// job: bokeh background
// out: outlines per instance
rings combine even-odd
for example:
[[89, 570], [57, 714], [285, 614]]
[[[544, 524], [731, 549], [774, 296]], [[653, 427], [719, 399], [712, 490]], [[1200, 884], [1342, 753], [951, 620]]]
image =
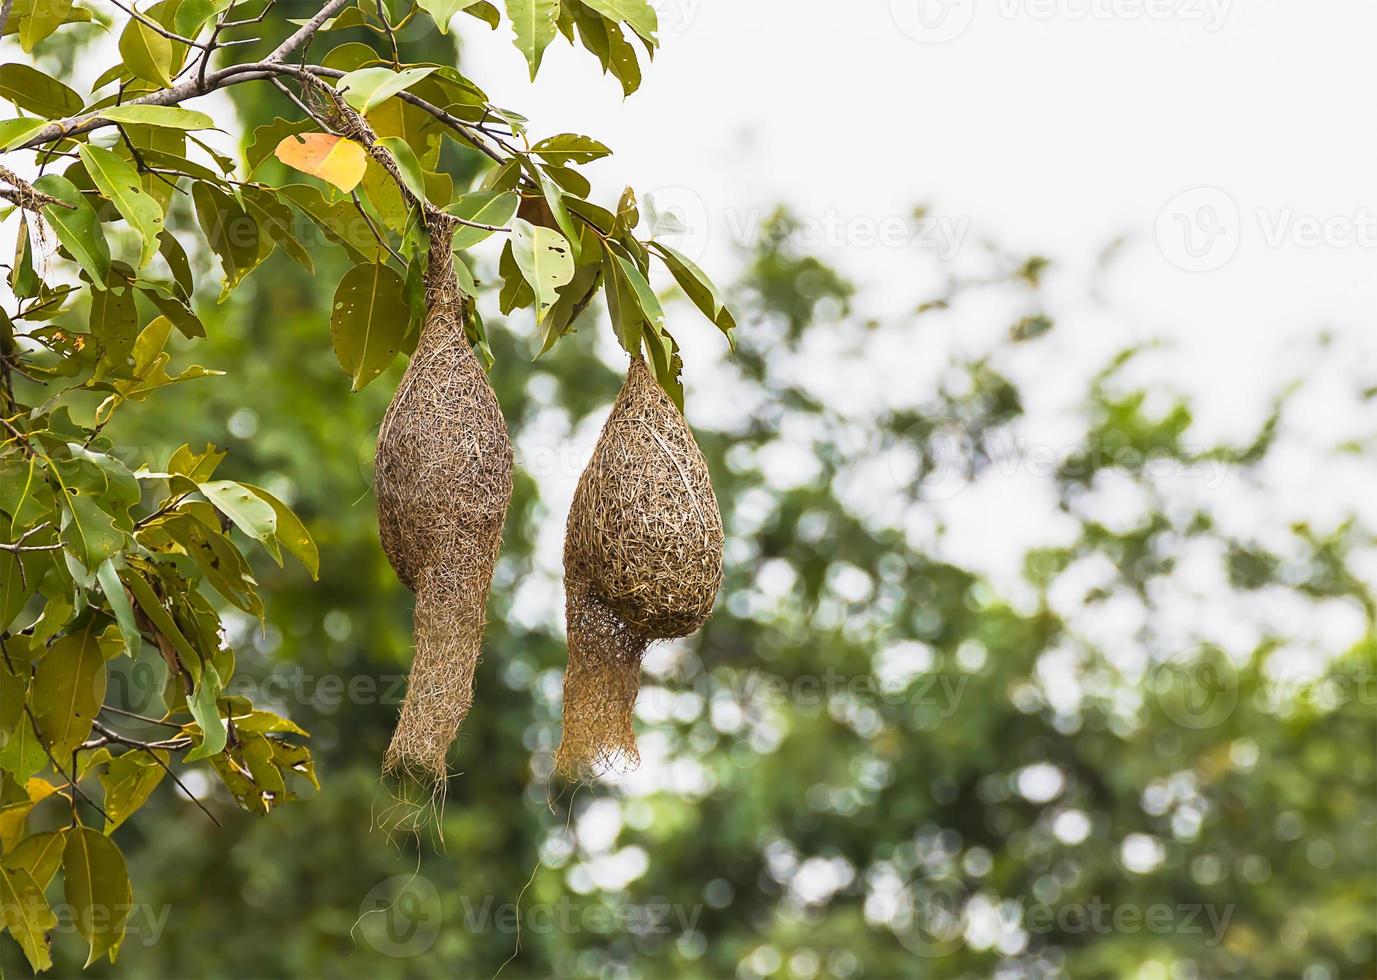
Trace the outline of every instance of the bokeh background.
[[[550, 778], [564, 660], [560, 552], [566, 508], [624, 369], [602, 312], [539, 362], [533, 324], [487, 310], [496, 387], [518, 450], [517, 483], [495, 584], [477, 702], [455, 751], [441, 843], [386, 835], [376, 825], [390, 799], [377, 774], [409, 662], [411, 601], [379, 551], [370, 485], [373, 438], [402, 366], [354, 396], [328, 345], [328, 294], [345, 260], [322, 250], [316, 280], [276, 255], [223, 307], [204, 304], [209, 335], [180, 354], [228, 375], [175, 388], [119, 417], [116, 441], [156, 463], [183, 440], [229, 447], [223, 475], [258, 482], [293, 504], [321, 545], [321, 581], [259, 561], [269, 627], [237, 619], [238, 684], [311, 731], [322, 790], [263, 819], [240, 813], [209, 778], [187, 780], [224, 825], [218, 829], [169, 785], [119, 833], [139, 904], [118, 962], [90, 973], [126, 977], [925, 977], [1358, 978], [1377, 974], [1377, 550], [1372, 489], [1377, 449], [1372, 181], [1371, 5], [1064, 4], [665, 2], [665, 50], [631, 101], [571, 52], [555, 52], [534, 86], [502, 33], [407, 34], [408, 57], [452, 60], [545, 133], [587, 131], [619, 152], [596, 173], [605, 198], [630, 181], [657, 201], [646, 219], [730, 285], [741, 342], [736, 354], [683, 303], [668, 307], [685, 350], [688, 416], [708, 457], [728, 532], [725, 581], [715, 618], [699, 636], [651, 651], [638, 712], [643, 764], [637, 772], [576, 787]], [[241, 132], [289, 108], [247, 86], [215, 108]], [[54, 975], [79, 975], [81, 942], [59, 935]], [[130, 673], [121, 694], [132, 709], [156, 694]], [[81, 77], [90, 48], [53, 53]], [[7, 939], [0, 960], [12, 976], [27, 970]]]

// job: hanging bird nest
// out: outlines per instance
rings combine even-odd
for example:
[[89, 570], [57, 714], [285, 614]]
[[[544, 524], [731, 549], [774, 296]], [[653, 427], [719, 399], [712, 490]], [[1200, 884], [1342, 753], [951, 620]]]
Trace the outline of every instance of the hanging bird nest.
[[512, 491], [512, 448], [498, 400], [464, 333], [464, 304], [452, 263], [452, 225], [433, 222], [426, 287], [427, 314], [414, 355], [382, 423], [376, 451], [376, 494], [382, 546], [401, 581], [416, 594], [414, 629], [415, 655], [400, 717], [384, 761], [384, 772], [418, 778], [439, 787], [447, 776], [446, 754], [472, 704], [475, 669], [479, 660], [487, 600], [500, 545], [502, 528]]
[[633, 357], [625, 383], [576, 490], [568, 522], [564, 554], [569, 665], [565, 680], [563, 738], [556, 757], [557, 768], [567, 776], [634, 767], [639, 761], [632, 724], [642, 658], [651, 641], [691, 635], [708, 620], [722, 577], [723, 528], [706, 461], [682, 415], [639, 357]]

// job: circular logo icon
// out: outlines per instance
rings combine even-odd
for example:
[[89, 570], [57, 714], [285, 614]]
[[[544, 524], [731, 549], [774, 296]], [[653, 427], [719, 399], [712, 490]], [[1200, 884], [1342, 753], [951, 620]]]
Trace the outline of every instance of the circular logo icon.
[[935, 874], [915, 880], [908, 885], [908, 895], [912, 904], [912, 911], [905, 928], [896, 929], [896, 935], [905, 948], [917, 955], [926, 958], [937, 958], [951, 955], [961, 947], [966, 927], [966, 910], [970, 895], [961, 880], [949, 875]]
[[1239, 689], [1237, 674], [1231, 660], [1223, 651], [1211, 646], [1181, 652], [1160, 663], [1153, 669], [1150, 679], [1150, 688], [1162, 710], [1173, 722], [1187, 729], [1202, 730], [1221, 725], [1231, 716], [1238, 703]]
[[645, 195], [640, 202], [641, 227], [645, 229], [648, 237], [663, 243], [694, 261], [701, 259], [707, 251], [710, 232], [710, 225], [707, 205], [701, 196], [687, 187], [675, 186], [661, 188]]
[[962, 35], [974, 20], [975, 0], [890, 0], [890, 10], [893, 21], [904, 34], [912, 39], [924, 44], [938, 44], [950, 41]]
[[897, 485], [902, 489], [917, 487], [921, 499], [934, 502], [953, 499], [967, 487], [974, 477], [976, 448], [966, 429], [957, 419], [943, 416], [926, 418], [905, 429], [889, 452], [889, 470]]
[[435, 885], [426, 878], [419, 875], [398, 875], [380, 882], [366, 894], [359, 908], [360, 916], [356, 926], [362, 941], [375, 951], [389, 957], [402, 958], [418, 956], [428, 951], [438, 937], [442, 920], [441, 900]]
[[1238, 251], [1242, 237], [1242, 222], [1239, 207], [1231, 195], [1218, 187], [1198, 187], [1179, 194], [1166, 205], [1158, 216], [1155, 228], [1155, 237], [1159, 252], [1174, 266], [1188, 272], [1206, 272], [1218, 270], [1228, 263]]

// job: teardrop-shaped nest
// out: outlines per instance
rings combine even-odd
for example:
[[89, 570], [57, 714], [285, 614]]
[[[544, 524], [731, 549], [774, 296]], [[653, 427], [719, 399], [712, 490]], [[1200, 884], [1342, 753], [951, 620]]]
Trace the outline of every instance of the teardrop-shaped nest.
[[635, 766], [639, 758], [631, 725], [642, 657], [651, 641], [691, 635], [708, 620], [722, 579], [723, 527], [707, 464], [682, 414], [637, 356], [574, 495], [565, 541], [566, 607], [570, 662], [565, 682], [564, 733], [556, 761], [559, 769], [569, 775]]
[[453, 272], [450, 233], [433, 234], [427, 278], [427, 313], [418, 344], [382, 424], [377, 447], [375, 484], [381, 543], [401, 581], [416, 594], [415, 655], [401, 715], [385, 759], [385, 769], [440, 782], [447, 774], [445, 755], [472, 703], [474, 672], [479, 658], [487, 601], [512, 488], [512, 448], [498, 400], [464, 332], [464, 299]]

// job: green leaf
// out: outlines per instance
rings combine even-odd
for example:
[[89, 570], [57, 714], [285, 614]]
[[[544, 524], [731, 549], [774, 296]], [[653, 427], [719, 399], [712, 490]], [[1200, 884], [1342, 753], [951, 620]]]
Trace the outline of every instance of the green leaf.
[[418, 201], [426, 201], [427, 197], [424, 179], [424, 173], [412, 147], [402, 137], [390, 136], [378, 137], [377, 142], [390, 152], [396, 162], [399, 173], [405, 186]]
[[[99, 778], [104, 790], [103, 808], [107, 817], [103, 832], [108, 835], [118, 827], [144, 803], [161, 781], [166, 771], [150, 754], [143, 751], [130, 751], [112, 759], [106, 764]], [[157, 753], [165, 765], [167, 761], [166, 753]]]
[[625, 272], [625, 266], [607, 245], [603, 246], [604, 285], [608, 309], [616, 335], [625, 350], [634, 356], [639, 355], [642, 339], [641, 325], [643, 318], [639, 312], [636, 297]]
[[64, 84], [27, 64], [11, 63], [0, 66], [0, 97], [9, 100], [22, 109], [50, 119], [74, 115], [83, 108], [83, 100], [76, 92]]
[[59, 241], [87, 274], [96, 291], [103, 290], [110, 271], [110, 253], [109, 246], [94, 209], [71, 181], [57, 174], [45, 174], [33, 183], [36, 189], [70, 206], [49, 205], [42, 209], [42, 213], [56, 233]]
[[90, 497], [82, 494], [65, 494], [66, 502], [69, 512], [69, 516], [61, 533], [62, 541], [68, 551], [75, 555], [88, 570], [98, 569], [101, 563], [117, 554], [125, 548], [126, 535], [116, 527], [111, 516]]
[[118, 47], [125, 67], [135, 76], [162, 88], [170, 88], [172, 84], [169, 69], [174, 57], [172, 41], [140, 21], [131, 18], [120, 37]]
[[328, 240], [344, 247], [351, 260], [365, 263], [369, 258], [369, 250], [375, 250], [377, 245], [366, 223], [351, 202], [328, 202], [318, 188], [308, 185], [292, 184], [279, 188], [279, 194], [292, 202], [321, 230]]
[[73, 750], [86, 739], [105, 694], [106, 678], [105, 659], [93, 627], [63, 636], [39, 659], [34, 674], [29, 699], [39, 733], [53, 756], [59, 760], [67, 760]]
[[9, 869], [0, 863], [0, 921], [19, 944], [32, 969], [37, 973], [49, 969], [52, 963], [46, 934], [57, 926], [57, 918], [44, 897], [42, 889], [28, 871], [20, 868]]
[[65, 842], [66, 831], [48, 831], [29, 835], [5, 853], [0, 862], [0, 866], [10, 870], [22, 869], [30, 873], [40, 889], [46, 889], [59, 867]]
[[478, 0], [471, 5], [463, 8], [463, 12], [467, 13], [484, 22], [493, 30], [498, 29], [500, 22], [500, 15], [496, 7], [487, 0]]
[[117, 123], [154, 126], [186, 131], [190, 131], [216, 128], [213, 119], [205, 113], [174, 106], [144, 105], [118, 105], [101, 109], [98, 116]]
[[532, 152], [553, 164], [585, 164], [611, 155], [612, 151], [602, 143], [589, 137], [575, 134], [562, 134], [540, 141], [532, 147]]
[[90, 951], [84, 967], [88, 967], [118, 943], [123, 936], [125, 923], [131, 910], [131, 890], [125, 860], [117, 845], [109, 838], [90, 828], [78, 826], [69, 830], [63, 854], [64, 890], [66, 901], [72, 906], [75, 929], [86, 941]]
[[430, 13], [441, 33], [447, 35], [450, 22], [455, 14], [472, 6], [480, 0], [418, 0], [418, 6]]
[[[520, 206], [520, 196], [514, 193], [486, 191], [477, 191], [462, 195], [458, 200], [443, 210], [465, 221], [497, 227], [506, 227]], [[475, 228], [468, 225], [462, 225], [456, 229], [453, 245], [454, 250], [462, 250], [481, 242], [494, 233], [484, 228]]]
[[234, 0], [183, 0], [176, 8], [173, 25], [176, 33], [192, 38], [213, 18], [231, 6]]
[[706, 273], [685, 255], [662, 243], [653, 241], [648, 244], [660, 257], [684, 292], [699, 310], [713, 322], [725, 335], [733, 352], [735, 348], [734, 330], [736, 323], [733, 315], [723, 302], [716, 287]]
[[193, 672], [199, 670], [200, 658], [157, 597], [150, 585], [137, 571], [128, 568], [122, 579], [129, 588], [139, 606], [158, 632], [172, 643], [184, 668]]
[[223, 480], [197, 484], [202, 494], [238, 528], [261, 543], [281, 561], [276, 551], [275, 537], [277, 524], [275, 509], [255, 493], [242, 485], [233, 481]]
[[540, 186], [544, 199], [552, 214], [558, 227], [572, 246], [571, 250], [575, 259], [580, 258], [579, 240], [580, 236], [579, 228], [575, 225], [564, 202], [564, 192], [531, 158], [527, 157], [522, 159], [528, 171]]
[[513, 223], [512, 249], [517, 266], [534, 291], [537, 302], [537, 325], [542, 321], [546, 313], [559, 297], [559, 289], [570, 282], [574, 274], [574, 263], [568, 241], [557, 230], [536, 225], [517, 217]]
[[127, 286], [119, 287], [123, 280], [113, 273], [104, 290], [93, 293], [88, 324], [90, 331], [100, 343], [101, 351], [96, 373], [97, 378], [113, 373], [122, 375], [127, 373], [128, 360], [138, 335], [138, 314], [133, 289]]
[[658, 382], [670, 397], [682, 414], [684, 407], [684, 396], [681, 379], [683, 363], [678, 353], [678, 345], [667, 332], [653, 329], [649, 324], [643, 324], [646, 349], [650, 356], [652, 368]]
[[658, 25], [656, 10], [648, 0], [581, 0], [586, 5], [614, 22], [626, 24], [649, 44], [654, 45], [658, 43], [656, 36]]
[[515, 43], [528, 62], [532, 81], [536, 76], [545, 50], [555, 37], [560, 6], [559, 0], [506, 0], [506, 10], [513, 24], [516, 37]]
[[568, 287], [562, 290], [558, 299], [545, 318], [541, 348], [537, 354], [537, 358], [547, 353], [562, 336], [569, 331], [572, 325], [592, 301], [602, 280], [603, 273], [600, 264], [584, 264], [576, 267], [574, 277]]
[[656, 296], [648, 281], [634, 263], [619, 254], [611, 252], [634, 296], [637, 310], [646, 322], [656, 331], [662, 330], [664, 325], [664, 313]]
[[436, 70], [436, 66], [409, 68], [399, 72], [385, 67], [375, 66], [352, 71], [339, 78], [335, 87], [344, 94], [345, 101], [360, 113], [366, 113], [387, 99], [412, 86]]
[[382, 263], [358, 264], [346, 273], [335, 293], [331, 317], [331, 338], [338, 361], [352, 380], [352, 390], [359, 391], [391, 364], [400, 349], [409, 319], [401, 313], [407, 308], [404, 279], [393, 270]]
[[267, 240], [279, 247], [310, 273], [314, 273], [314, 262], [310, 254], [298, 239], [293, 213], [289, 207], [281, 202], [276, 193], [270, 189], [255, 185], [247, 185], [241, 188], [241, 195], [247, 211], [256, 221], [260, 230], [267, 233]]
[[192, 194], [198, 221], [206, 235], [208, 242], [221, 261], [224, 277], [220, 301], [224, 300], [235, 286], [258, 265], [262, 257], [260, 253], [260, 234], [257, 220], [234, 198], [203, 181], [198, 181], [193, 187]]
[[318, 579], [319, 567], [319, 555], [317, 547], [305, 525], [297, 515], [280, 500], [262, 488], [248, 484], [242, 484], [269, 504], [274, 510], [276, 517], [276, 526], [275, 535], [278, 542], [303, 563], [313, 579]]
[[188, 701], [188, 707], [203, 733], [202, 742], [185, 755], [185, 761], [190, 762], [217, 755], [223, 751], [227, 742], [226, 726], [219, 713], [218, 702], [221, 692], [221, 681], [213, 664], [205, 660], [200, 676]]
[[310, 120], [292, 120], [276, 117], [271, 122], [254, 128], [245, 153], [248, 173], [252, 175], [264, 161], [273, 156], [275, 150], [282, 140], [289, 136], [302, 134], [314, 128], [314, 123]]
[[[26, 780], [43, 769], [47, 762], [47, 753], [38, 738], [28, 717], [23, 716], [15, 730], [0, 747], [0, 768], [12, 774], [18, 780]], [[6, 666], [0, 661], [0, 677], [5, 677], [7, 682], [11, 684]]]
[[31, 4], [28, 14], [22, 18], [19, 31], [22, 49], [26, 52], [32, 52], [37, 44], [49, 36], [60, 26], [66, 22], [72, 10], [72, 0], [39, 0]]
[[620, 27], [615, 23], [604, 20], [603, 25], [606, 34], [609, 51], [609, 70], [620, 81], [625, 95], [629, 96], [640, 87], [642, 75], [635, 49], [625, 37]]
[[158, 237], [163, 229], [163, 212], [157, 201], [142, 191], [139, 173], [132, 164], [109, 150], [87, 143], [80, 143], [78, 148], [81, 159], [98, 191], [112, 203], [129, 225], [141, 235], [143, 241], [138, 268], [144, 268], [158, 251]]
[[5, 152], [26, 141], [49, 124], [47, 120], [30, 118], [26, 117], [0, 121], [0, 152]]
[[106, 596], [125, 640], [126, 649], [131, 657], [137, 657], [142, 645], [132, 606], [125, 589], [111, 560], [105, 560], [97, 570], [97, 580]]

